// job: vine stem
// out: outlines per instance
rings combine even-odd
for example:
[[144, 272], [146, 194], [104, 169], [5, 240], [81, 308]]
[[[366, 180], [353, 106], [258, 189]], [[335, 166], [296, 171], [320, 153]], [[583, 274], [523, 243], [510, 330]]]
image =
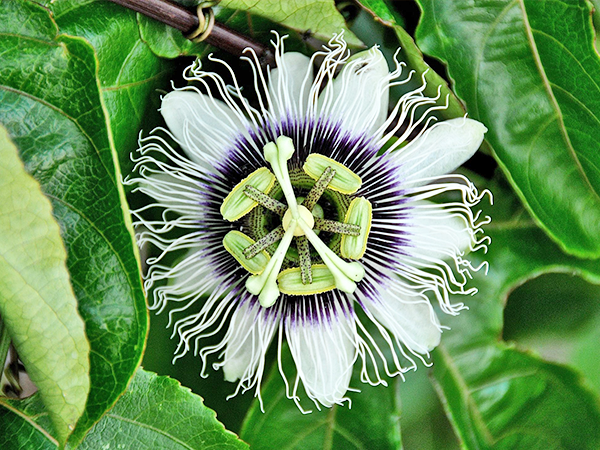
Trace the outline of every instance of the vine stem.
[[[110, 0], [113, 2], [175, 28], [187, 34], [198, 28], [200, 22], [195, 12], [191, 11], [180, 5], [166, 0]], [[205, 39], [205, 43], [237, 56], [241, 56], [246, 48], [250, 48], [255, 52], [263, 65], [274, 65], [274, 56], [270, 49], [262, 44], [216, 21], [211, 31]]]

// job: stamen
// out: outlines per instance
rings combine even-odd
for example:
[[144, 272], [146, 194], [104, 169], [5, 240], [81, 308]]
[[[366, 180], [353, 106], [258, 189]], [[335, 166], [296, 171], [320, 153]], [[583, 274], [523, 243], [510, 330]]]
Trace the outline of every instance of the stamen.
[[312, 276], [311, 261], [309, 244], [306, 236], [300, 236], [296, 238], [296, 242], [298, 250], [301, 272], [301, 280], [303, 284], [311, 284], [313, 281]]
[[310, 191], [302, 203], [308, 210], [312, 210], [335, 175], [336, 171], [332, 167], [328, 166], [323, 172]]
[[[300, 268], [295, 268], [294, 273], [300, 272], [302, 285], [311, 285], [313, 281], [309, 241], [318, 252], [335, 282], [335, 287], [346, 293], [353, 293], [357, 286], [355, 282], [362, 280], [365, 275], [365, 268], [357, 262], [348, 263], [335, 254], [317, 235], [312, 229], [315, 223], [315, 218], [311, 211], [325, 190], [329, 188], [345, 193], [355, 192], [360, 186], [362, 182], [358, 176], [344, 166], [329, 158], [316, 154], [310, 155], [304, 167], [305, 172], [317, 181], [301, 205], [298, 204], [290, 178], [287, 163], [296, 151], [291, 138], [280, 135], [275, 142], [268, 142], [263, 148], [265, 160], [269, 162], [289, 206], [283, 215], [281, 226], [251, 246], [244, 250], [244, 254], [248, 259], [275, 242], [284, 234], [279, 245], [262, 273], [248, 278], [245, 286], [251, 294], [258, 295], [260, 304], [264, 307], [271, 307], [280, 295], [277, 278], [292, 239], [296, 236], [300, 263]], [[361, 236], [362, 227], [355, 223], [341, 223], [324, 219], [316, 218], [322, 230], [340, 233], [345, 237], [352, 236]], [[243, 191], [248, 198], [272, 210], [281, 212], [285, 206], [250, 187]]]
[[318, 180], [328, 167], [335, 169], [335, 174], [328, 186], [328, 188], [339, 192], [343, 194], [353, 194], [361, 187], [362, 181], [360, 177], [342, 164], [321, 154], [313, 153], [308, 156], [303, 167], [305, 173], [315, 180]]
[[248, 259], [250, 259], [267, 248], [271, 245], [280, 240], [284, 236], [285, 232], [281, 225], [275, 229], [262, 238], [254, 244], [249, 246], [243, 250], [244, 256]]
[[338, 256], [328, 247], [324, 244], [309, 226], [300, 218], [299, 225], [304, 231], [306, 236], [310, 242], [317, 251], [333, 275], [335, 280], [336, 288], [348, 293], [353, 293], [357, 287], [355, 281], [361, 281], [365, 274], [365, 270], [363, 266], [356, 262], [348, 263], [344, 261]]
[[260, 274], [265, 268], [270, 258], [267, 253], [263, 251], [265, 247], [258, 250], [250, 256], [245, 255], [248, 249], [257, 245], [251, 238], [236, 230], [232, 230], [223, 238], [223, 246], [246, 270], [252, 274]]
[[271, 190], [275, 182], [275, 177], [267, 168], [263, 167], [255, 171], [236, 185], [227, 196], [224, 200], [221, 206], [220, 211], [224, 219], [232, 222], [239, 219], [251, 211], [258, 203], [245, 195], [245, 187], [249, 185], [254, 186], [258, 190], [267, 193]]
[[283, 217], [287, 208], [284, 204], [273, 198], [261, 191], [250, 185], [246, 185], [244, 192], [245, 195], [267, 209]]
[[[264, 271], [259, 275], [255, 275], [248, 278], [246, 282], [246, 288], [251, 293], [259, 296], [259, 302], [264, 307], [268, 307], [272, 306], [280, 295], [280, 291], [277, 282], [277, 278], [284, 260], [287, 251], [291, 243], [293, 236], [293, 231], [296, 227], [296, 223], [292, 223], [292, 225], [285, 233], [279, 245], [269, 261]], [[291, 222], [295, 222], [294, 218]]]
[[325, 219], [315, 217], [314, 229], [324, 231], [341, 234], [343, 235], [358, 236], [361, 234], [361, 226], [349, 223], [344, 223], [336, 221]]
[[311, 267], [311, 272], [314, 274], [312, 283], [306, 284], [301, 281], [301, 269], [297, 268], [290, 268], [281, 272], [278, 277], [278, 282], [281, 292], [290, 295], [311, 295], [330, 291], [336, 288], [335, 280], [327, 266], [323, 264], [316, 264]]
[[365, 253], [372, 222], [372, 205], [365, 197], [359, 197], [352, 200], [346, 213], [345, 223], [348, 224], [358, 225], [360, 231], [358, 235], [342, 235], [340, 246], [341, 255], [346, 258], [359, 260]]

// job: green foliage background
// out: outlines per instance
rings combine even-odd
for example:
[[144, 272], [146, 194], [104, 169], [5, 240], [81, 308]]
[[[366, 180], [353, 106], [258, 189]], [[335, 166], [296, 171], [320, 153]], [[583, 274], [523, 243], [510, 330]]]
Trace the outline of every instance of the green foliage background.
[[[157, 110], [161, 96], [191, 60], [214, 51], [235, 66], [236, 60], [204, 45], [188, 42], [177, 31], [105, 0], [4, 0], [0, 5], [0, 261], [0, 362], [4, 357], [8, 335], [40, 391], [23, 400], [0, 397], [0, 449], [112, 448], [149, 449], [353, 449], [600, 449], [600, 61], [595, 44], [594, 3], [586, 0], [438, 0], [334, 2], [330, 0], [262, 1], [224, 0], [215, 10], [217, 19], [267, 45], [271, 30], [290, 35], [286, 47], [309, 54], [317, 41], [345, 28], [345, 39], [355, 48], [379, 44], [389, 60], [400, 46], [400, 58], [419, 74], [427, 71], [428, 93], [449, 95], [449, 108], [439, 114], [441, 119], [468, 115], [483, 122], [489, 129], [482, 151], [462, 169], [480, 188], [493, 191], [496, 205], [483, 208], [494, 220], [485, 230], [493, 239], [487, 256], [489, 275], [478, 273], [472, 283], [480, 292], [466, 301], [471, 310], [441, 320], [450, 328], [433, 354], [434, 365], [389, 381], [388, 388], [351, 384], [364, 392], [351, 394], [352, 408], [333, 408], [303, 416], [289, 399], [275, 365], [263, 381], [264, 414], [251, 394], [224, 400], [234, 389], [217, 374], [200, 379], [198, 359], [190, 355], [170, 365], [176, 342], [170, 341], [166, 315], [148, 318], [126, 196], [120, 180], [131, 168], [130, 153], [136, 149], [140, 129], [145, 134], [162, 123]], [[144, 201], [130, 195], [131, 204]]]

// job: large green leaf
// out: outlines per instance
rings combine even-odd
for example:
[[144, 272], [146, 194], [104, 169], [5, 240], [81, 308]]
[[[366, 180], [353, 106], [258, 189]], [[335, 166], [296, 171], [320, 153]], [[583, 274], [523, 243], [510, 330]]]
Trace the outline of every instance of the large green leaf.
[[77, 302], [70, 284], [66, 263], [66, 253], [61, 239], [58, 225], [53, 217], [50, 203], [43, 195], [38, 183], [26, 172], [18, 156], [16, 147], [10, 142], [6, 130], [0, 126], [0, 203], [2, 207], [0, 215], [0, 311], [2, 320], [7, 327], [12, 340], [31, 378], [35, 382], [52, 418], [58, 436], [64, 443], [83, 412], [89, 390], [89, 344], [84, 333], [84, 324], [77, 310]]
[[509, 296], [504, 313], [504, 323], [503, 336], [505, 340], [513, 340], [520, 346], [532, 349], [547, 360], [569, 365], [577, 369], [595, 390], [596, 395], [600, 394], [600, 348], [597, 344], [600, 340], [600, 285], [588, 283], [585, 279], [569, 273], [548, 273], [529, 281], [515, 289]]
[[[203, 450], [207, 449], [224, 450], [237, 450], [248, 449], [248, 445], [241, 441], [216, 420], [215, 412], [205, 406], [201, 398], [180, 385], [176, 380], [161, 376], [139, 369], [127, 390], [111, 410], [92, 428], [78, 448], [82, 449], [97, 450], [107, 448], [145, 450]], [[43, 410], [39, 397], [37, 395], [23, 401], [11, 400], [0, 406], [0, 447], [4, 450], [21, 450], [25, 449], [56, 450], [56, 442], [46, 431], [49, 425], [46, 414]]]
[[147, 132], [157, 124], [157, 112], [160, 94], [158, 89], [170, 89], [166, 77], [174, 65], [156, 56], [141, 38], [135, 13], [123, 7], [107, 1], [91, 0], [46, 0], [46, 5], [51, 11], [61, 33], [85, 38], [95, 50], [97, 61], [97, 77], [102, 97], [109, 121], [113, 142], [125, 171], [130, 167], [130, 154], [137, 146], [137, 140], [141, 127]]
[[579, 375], [568, 368], [546, 362], [535, 356], [519, 350], [501, 341], [504, 302], [513, 288], [541, 274], [549, 272], [565, 272], [579, 275], [591, 282], [600, 284], [600, 266], [597, 261], [581, 260], [563, 253], [519, 208], [508, 190], [497, 184], [493, 189], [499, 202], [497, 217], [503, 217], [485, 228], [492, 240], [489, 253], [485, 257], [490, 264], [489, 275], [476, 274], [472, 283], [479, 288], [479, 293], [467, 303], [470, 309], [456, 318], [444, 320], [453, 329], [442, 336], [442, 343], [434, 353], [434, 365], [433, 374], [438, 390], [457, 432], [466, 448], [518, 448], [539, 449], [558, 448], [591, 449], [600, 447], [600, 411], [598, 399], [592, 395]]
[[0, 9], [0, 50], [3, 62], [0, 71], [0, 122], [4, 123], [19, 148], [26, 168], [40, 183], [43, 191], [50, 199], [67, 249], [67, 265], [91, 346], [90, 361], [91, 388], [86, 409], [75, 431], [75, 442], [111, 406], [125, 389], [141, 358], [147, 327], [147, 315], [129, 222], [118, 170], [115, 166], [116, 156], [97, 78], [98, 69], [96, 55], [86, 41], [59, 33], [47, 10], [32, 3], [21, 1], [2, 2]]
[[248, 449], [248, 445], [241, 441], [232, 433], [226, 430], [216, 419], [215, 412], [205, 406], [201, 398], [182, 386], [175, 380], [144, 371], [139, 369], [129, 388], [112, 410], [91, 430], [79, 449], [98, 450], [108, 443], [114, 443], [117, 448], [129, 448], [139, 450], [202, 450], [212, 448], [222, 450]]
[[263, 17], [292, 29], [303, 33], [308, 32], [315, 37], [321, 40], [328, 41], [335, 34], [344, 33], [344, 37], [348, 45], [359, 46], [363, 43], [347, 28], [343, 18], [336, 8], [333, 0], [298, 0], [291, 2], [284, 2], [277, 0], [264, 0], [260, 1], [250, 0], [221, 0], [219, 5], [226, 8], [245, 11]]
[[422, 20], [417, 30], [417, 40], [422, 50], [447, 62], [450, 76], [454, 79], [457, 94], [466, 102], [472, 117], [481, 121], [490, 129], [486, 135], [510, 181], [533, 215], [551, 237], [567, 252], [584, 257], [600, 257], [600, 84], [600, 61], [593, 45], [593, 33], [589, 3], [585, 0], [460, 0], [449, 2], [419, 0], [423, 10]]
[[0, 447], [3, 450], [58, 450], [58, 442], [48, 430], [52, 430], [52, 425], [49, 419], [48, 414], [38, 393], [33, 396], [24, 400], [13, 400], [5, 399], [0, 405]]
[[444, 345], [436, 351], [433, 372], [437, 385], [456, 430], [465, 448], [472, 449], [565, 449], [597, 449], [600, 444], [600, 412], [597, 401], [583, 385], [579, 376], [568, 368], [548, 363], [536, 357], [516, 350], [499, 343], [476, 347], [455, 355]]
[[[242, 428], [241, 437], [250, 444], [253, 450], [269, 450], [275, 448], [282, 450], [359, 449], [380, 450], [396, 449], [401, 447], [400, 431], [400, 403], [398, 395], [398, 386], [400, 379], [391, 380], [391, 385], [387, 387], [363, 384], [354, 379], [350, 386], [360, 388], [360, 393], [350, 392], [351, 407], [335, 405], [331, 408], [324, 408], [319, 412], [309, 400], [303, 407], [313, 409], [311, 414], [302, 414], [294, 402], [286, 397], [286, 389], [278, 369], [275, 364], [261, 390], [265, 412], [261, 411], [259, 402], [255, 401], [247, 415]], [[283, 359], [283, 363], [287, 368], [294, 366], [290, 355], [286, 354]]]

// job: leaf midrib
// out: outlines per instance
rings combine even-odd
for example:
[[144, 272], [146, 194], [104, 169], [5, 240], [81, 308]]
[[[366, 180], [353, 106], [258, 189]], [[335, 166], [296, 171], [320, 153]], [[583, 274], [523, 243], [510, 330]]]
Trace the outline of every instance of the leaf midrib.
[[595, 190], [583, 168], [576, 152], [570, 140], [564, 121], [563, 115], [559, 105], [555, 97], [549, 80], [545, 72], [537, 47], [533, 34], [533, 30], [529, 21], [527, 12], [525, 7], [524, 0], [516, 0], [520, 7], [522, 12], [524, 25], [528, 42], [529, 42], [533, 57], [548, 97], [555, 111], [557, 119], [559, 123], [559, 129], [571, 157], [575, 163], [577, 170], [588, 187], [590, 192], [600, 201], [600, 193]]
[[2, 406], [21, 418], [28, 423], [36, 430], [40, 433], [53, 444], [58, 447], [58, 441], [51, 436], [47, 431], [33, 420], [33, 418], [25, 414], [8, 403], [0, 401], [0, 406]]
[[[444, 344], [441, 344], [436, 348], [444, 360], [449, 371], [453, 378], [459, 386], [464, 399], [468, 407], [472, 414], [472, 421], [477, 428], [482, 434], [487, 443], [491, 446], [494, 442], [494, 438], [493, 436], [487, 427], [483, 419], [477, 406], [471, 396], [469, 388], [449, 354]], [[463, 395], [466, 391], [467, 395]]]
[[168, 438], [174, 442], [189, 450], [195, 450], [195, 448], [191, 446], [170, 434], [165, 431], [148, 424], [131, 419], [111, 413], [107, 413], [105, 417], [110, 417], [116, 420], [118, 420], [135, 425], [136, 426], [150, 430]]
[[[65, 112], [59, 108], [44, 100], [30, 94], [8, 86], [0, 85], [0, 89], [22, 95], [40, 103], [58, 112], [74, 123], [81, 132], [86, 138], [95, 151], [102, 165], [106, 169], [106, 167], [103, 162], [98, 149], [93, 141], [87, 133], [82, 128], [78, 121], [71, 117]], [[61, 203], [87, 221], [93, 229], [97, 232], [108, 245], [112, 253], [116, 256], [123, 271], [127, 275], [128, 285], [133, 289], [133, 285], [129, 277], [129, 273], [126, 269], [124, 264], [119, 254], [105, 235], [101, 231], [92, 220], [71, 204], [57, 197], [46, 192], [43, 194]], [[109, 177], [113, 180], [110, 176], [110, 172], [107, 170]]]

